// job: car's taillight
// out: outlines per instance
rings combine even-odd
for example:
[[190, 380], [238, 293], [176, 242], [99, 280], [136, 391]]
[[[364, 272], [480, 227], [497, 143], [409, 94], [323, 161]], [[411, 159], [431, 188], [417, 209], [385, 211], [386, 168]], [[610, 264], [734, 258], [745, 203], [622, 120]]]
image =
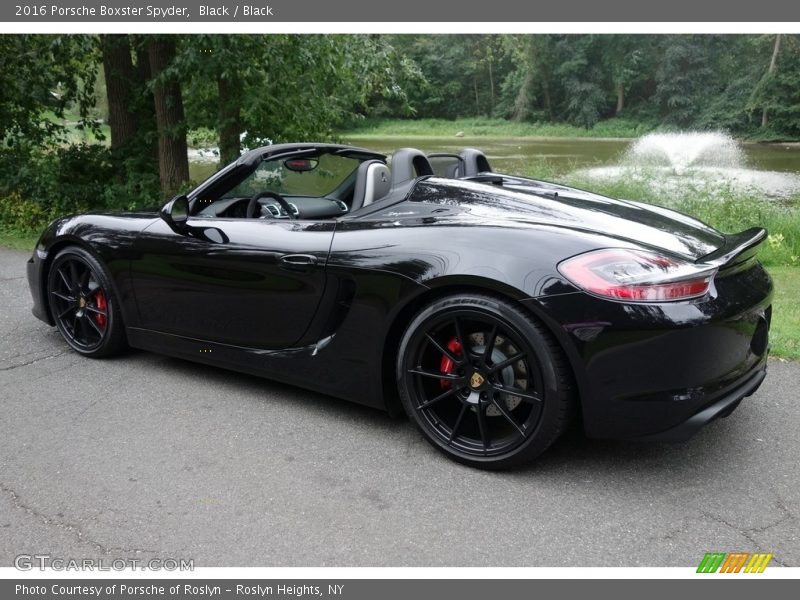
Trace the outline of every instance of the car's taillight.
[[707, 293], [717, 268], [706, 264], [695, 264], [649, 252], [627, 249], [602, 249], [585, 253], [566, 260], [558, 265], [559, 272], [571, 282], [584, 290], [602, 297], [631, 302], [660, 302], [680, 300], [698, 297]]

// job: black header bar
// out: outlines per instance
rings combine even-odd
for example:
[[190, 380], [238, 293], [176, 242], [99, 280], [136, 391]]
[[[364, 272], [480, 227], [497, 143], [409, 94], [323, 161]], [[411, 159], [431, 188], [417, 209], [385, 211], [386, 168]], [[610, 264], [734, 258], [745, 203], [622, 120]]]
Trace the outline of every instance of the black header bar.
[[149, 23], [179, 22], [384, 22], [627, 22], [778, 22], [787, 23], [800, 21], [800, 3], [783, 0], [761, 0], [756, 3], [739, 0], [672, 0], [665, 2], [634, 0], [523, 0], [400, 0], [393, 2], [366, 0], [218, 0], [205, 3], [194, 0], [161, 1], [157, 0], [12, 0], [0, 4], [0, 20], [7, 22], [141, 22]]

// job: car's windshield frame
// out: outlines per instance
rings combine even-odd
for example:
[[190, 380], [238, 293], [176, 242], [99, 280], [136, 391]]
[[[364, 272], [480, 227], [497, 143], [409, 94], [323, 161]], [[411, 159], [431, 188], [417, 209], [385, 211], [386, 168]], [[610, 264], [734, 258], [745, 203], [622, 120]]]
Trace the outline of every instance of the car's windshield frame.
[[[218, 200], [249, 197], [261, 192], [274, 192], [286, 197], [328, 198], [333, 194], [355, 173], [362, 161], [360, 158], [340, 155], [328, 152], [298, 152], [266, 158], [256, 165], [254, 169], [234, 185], [219, 195]], [[307, 171], [297, 171], [285, 166], [288, 161], [299, 157], [317, 160], [315, 168]]]

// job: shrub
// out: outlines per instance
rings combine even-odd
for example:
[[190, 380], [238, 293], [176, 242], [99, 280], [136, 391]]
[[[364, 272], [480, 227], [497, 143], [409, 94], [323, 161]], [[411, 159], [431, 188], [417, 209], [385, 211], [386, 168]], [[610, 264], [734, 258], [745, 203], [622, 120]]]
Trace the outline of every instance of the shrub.
[[48, 222], [58, 216], [94, 210], [130, 210], [152, 205], [159, 197], [158, 175], [149, 160], [123, 161], [116, 160], [111, 150], [101, 144], [81, 144], [45, 149], [18, 144], [0, 151], [0, 224], [4, 228], [24, 232], [39, 231]]

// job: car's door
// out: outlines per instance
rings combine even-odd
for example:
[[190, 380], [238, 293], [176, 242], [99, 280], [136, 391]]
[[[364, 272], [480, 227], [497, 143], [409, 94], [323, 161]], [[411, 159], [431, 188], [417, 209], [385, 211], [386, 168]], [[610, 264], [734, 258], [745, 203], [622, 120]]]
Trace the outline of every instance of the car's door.
[[137, 256], [132, 260], [131, 271], [141, 325], [145, 329], [251, 348], [275, 349], [292, 347], [300, 340], [314, 317], [325, 287], [325, 266], [335, 227], [335, 222], [267, 219], [234, 219], [190, 217], [185, 232], [175, 232], [162, 220], [155, 222], [137, 240]]

